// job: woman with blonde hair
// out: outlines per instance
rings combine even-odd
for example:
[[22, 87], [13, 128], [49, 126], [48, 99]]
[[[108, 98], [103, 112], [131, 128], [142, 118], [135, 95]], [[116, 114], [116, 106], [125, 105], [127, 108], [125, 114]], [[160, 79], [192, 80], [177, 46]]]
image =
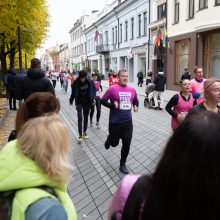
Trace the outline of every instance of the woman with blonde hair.
[[53, 94], [45, 92], [35, 92], [26, 99], [22, 104], [18, 110], [16, 115], [15, 130], [12, 131], [8, 139], [8, 141], [10, 141], [16, 139], [17, 135], [23, 124], [29, 120], [29, 119], [41, 116], [48, 113], [58, 113], [60, 109], [60, 103], [59, 101]]
[[70, 172], [71, 166], [69, 158], [70, 150], [68, 129], [66, 125], [62, 122], [57, 114], [47, 115], [49, 116], [38, 117], [30, 120], [23, 125], [20, 129], [16, 140], [9, 142], [0, 153], [0, 191], [2, 192], [14, 190], [15, 194], [12, 204], [11, 220], [29, 220], [33, 219], [38, 220], [50, 220], [54, 219], [69, 220], [76, 220], [77, 218], [75, 209], [67, 191], [67, 184], [70, 178]]
[[218, 104], [220, 101], [220, 79], [212, 78], [208, 78], [204, 83], [204, 91], [205, 101], [204, 101], [197, 105], [193, 107], [194, 108], [190, 111], [211, 111], [216, 113], [220, 113], [220, 108], [218, 105]]

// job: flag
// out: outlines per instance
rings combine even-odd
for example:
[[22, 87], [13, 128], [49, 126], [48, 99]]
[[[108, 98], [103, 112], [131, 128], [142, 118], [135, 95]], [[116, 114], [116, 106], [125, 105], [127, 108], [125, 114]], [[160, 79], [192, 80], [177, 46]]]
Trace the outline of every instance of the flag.
[[95, 33], [95, 41], [99, 40], [98, 39], [98, 37], [100, 34], [97, 30]]
[[163, 35], [158, 25], [157, 31], [157, 35], [155, 41], [155, 45], [159, 47], [160, 45], [161, 40], [163, 37]]
[[166, 48], [167, 42], [167, 34], [166, 27], [164, 27], [163, 36], [163, 47]]

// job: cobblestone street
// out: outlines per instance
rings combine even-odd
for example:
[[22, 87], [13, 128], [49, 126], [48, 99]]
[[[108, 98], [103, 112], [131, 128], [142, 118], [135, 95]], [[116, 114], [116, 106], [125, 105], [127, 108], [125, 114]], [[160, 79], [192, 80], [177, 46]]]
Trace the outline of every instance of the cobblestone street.
[[[70, 129], [72, 151], [71, 155], [74, 168], [72, 174], [72, 180], [68, 188], [72, 199], [76, 208], [79, 220], [84, 219], [93, 220], [100, 219], [107, 219], [107, 211], [113, 194], [117, 188], [120, 180], [123, 176], [119, 171], [119, 165], [121, 145], [107, 150], [103, 147], [108, 133], [108, 122], [109, 110], [102, 106], [102, 111], [100, 123], [101, 129], [95, 127], [88, 127], [88, 133], [89, 139], [85, 140], [80, 144], [77, 143], [78, 134], [77, 127], [77, 113], [75, 109], [75, 105], [69, 106], [70, 87], [67, 94], [57, 85], [56, 90], [56, 94], [61, 103], [61, 110], [60, 115]], [[128, 157], [127, 163], [130, 173], [139, 174], [137, 173], [145, 174], [153, 171], [160, 157], [162, 151], [169, 137], [172, 132], [170, 126], [170, 118], [165, 111], [158, 111], [146, 109], [143, 105], [144, 93], [144, 88], [137, 88], [139, 96], [140, 106], [138, 113], [133, 113], [134, 130], [130, 153]], [[1, 130], [1, 134], [4, 134], [6, 143], [8, 135], [14, 126], [15, 111], [10, 111], [8, 116]]]

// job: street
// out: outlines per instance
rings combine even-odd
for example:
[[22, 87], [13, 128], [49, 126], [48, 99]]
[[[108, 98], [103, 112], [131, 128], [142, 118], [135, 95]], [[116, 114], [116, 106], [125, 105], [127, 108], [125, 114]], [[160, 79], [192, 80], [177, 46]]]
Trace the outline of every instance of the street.
[[[58, 83], [56, 89], [56, 93], [61, 103], [61, 110], [60, 114], [62, 118], [70, 128], [71, 145], [72, 147], [71, 155], [73, 163], [72, 179], [68, 189], [77, 211], [78, 219], [89, 219], [93, 220], [98, 219], [107, 219], [107, 212], [112, 196], [116, 189], [123, 175], [119, 171], [119, 165], [121, 145], [107, 150], [103, 147], [108, 133], [108, 121], [109, 109], [102, 106], [101, 121], [100, 119], [101, 129], [97, 129], [96, 127], [88, 127], [87, 134], [88, 132], [89, 139], [85, 140], [80, 144], [77, 143], [78, 134], [77, 127], [77, 113], [75, 109], [75, 105], [69, 106], [70, 87], [67, 94], [63, 91], [62, 91]], [[172, 132], [170, 125], [170, 117], [167, 112], [151, 110], [144, 108], [143, 103], [144, 96], [139, 96], [140, 106], [138, 114], [133, 112], [133, 117], [134, 129], [132, 142], [130, 152], [128, 157], [127, 164], [131, 174], [144, 174], [151, 173], [154, 169], [157, 163], [169, 137]], [[93, 120], [95, 121], [95, 116]]]

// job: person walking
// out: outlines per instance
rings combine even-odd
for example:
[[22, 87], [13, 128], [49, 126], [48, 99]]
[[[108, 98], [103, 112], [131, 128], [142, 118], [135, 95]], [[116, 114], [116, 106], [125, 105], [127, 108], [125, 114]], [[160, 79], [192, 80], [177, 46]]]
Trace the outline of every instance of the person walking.
[[[95, 104], [96, 92], [95, 86], [92, 80], [91, 80], [87, 78], [87, 74], [85, 70], [81, 70], [80, 69], [78, 78], [75, 80], [72, 86], [72, 92], [69, 101], [70, 105], [74, 104], [73, 103], [74, 98], [77, 112], [78, 120], [78, 130], [79, 134], [78, 143], [81, 143], [82, 139], [83, 138], [88, 139], [87, 131], [89, 112], [91, 108], [92, 107], [90, 106]], [[83, 122], [83, 129], [82, 126], [82, 120]]]
[[94, 83], [96, 90], [96, 94], [95, 105], [92, 105], [91, 104], [90, 119], [90, 126], [93, 126], [93, 117], [95, 109], [95, 107], [96, 105], [96, 112], [97, 110], [96, 119], [96, 127], [99, 128], [100, 128], [99, 119], [100, 121], [101, 111], [101, 104], [100, 100], [101, 92], [101, 84], [97, 79], [97, 73], [93, 73], [92, 75], [92, 79]]
[[115, 147], [119, 144], [119, 140], [122, 139], [122, 143], [121, 156], [120, 165], [119, 169], [122, 173], [127, 174], [129, 173], [126, 163], [127, 157], [129, 153], [133, 130], [132, 116], [131, 111], [133, 105], [134, 112], [138, 112], [139, 100], [138, 102], [137, 94], [135, 89], [127, 85], [128, 83], [128, 72], [124, 69], [120, 69], [118, 72], [118, 85], [110, 86], [101, 99], [101, 104], [109, 108], [110, 108], [109, 127], [109, 134], [104, 145], [107, 150], [110, 146]]
[[63, 84], [64, 90], [67, 94], [68, 87], [69, 81], [68, 83], [69, 79], [69, 73], [65, 71], [63, 73]]
[[44, 73], [42, 69], [41, 68], [41, 63], [39, 59], [35, 58], [31, 60], [31, 67], [27, 72], [27, 76], [18, 80], [20, 81], [16, 83], [16, 90], [15, 95], [16, 93], [16, 99], [20, 100], [24, 99], [25, 101], [28, 97], [29, 96], [35, 92], [49, 92], [55, 95], [54, 89], [51, 82], [48, 78], [46, 78]]
[[[153, 93], [154, 102], [155, 104], [154, 109], [157, 110], [162, 110], [163, 108], [163, 95], [165, 88], [166, 80], [166, 76], [165, 76], [163, 71], [161, 70], [160, 69], [157, 75], [154, 80], [155, 88], [154, 92]], [[160, 101], [158, 103], [158, 97]]]
[[170, 99], [165, 108], [168, 113], [172, 116], [171, 122], [171, 126], [174, 131], [181, 123], [182, 123], [189, 111], [193, 106], [193, 104], [194, 100], [192, 95], [190, 92], [190, 80], [186, 78], [184, 78], [188, 76], [183, 75], [181, 81], [180, 80], [181, 91], [177, 94], [176, 94]]
[[12, 68], [8, 70], [7, 77], [8, 88], [9, 96], [9, 102], [10, 110], [17, 110], [16, 103], [16, 92], [15, 94], [16, 86], [16, 81], [17, 77], [16, 74], [17, 76], [15, 69]]
[[206, 79], [204, 78], [203, 77], [203, 68], [201, 67], [196, 66], [194, 69], [195, 78], [191, 80], [191, 93], [192, 93], [195, 100], [194, 102], [196, 102], [193, 104], [197, 105], [203, 102], [204, 100], [204, 83]]
[[55, 89], [58, 75], [57, 71], [56, 73], [54, 69], [51, 74], [51, 78], [54, 89]]
[[143, 81], [144, 76], [142, 71], [139, 71], [137, 75], [138, 81], [138, 88], [140, 84], [140, 87], [142, 87]]
[[70, 152], [70, 146], [67, 126], [61, 121], [58, 115], [53, 115], [52, 115], [35, 118], [30, 120], [24, 124], [19, 132], [16, 140], [10, 142], [1, 149], [0, 156], [0, 165], [1, 169], [0, 176], [0, 192], [12, 193], [14, 191], [13, 203], [10, 205], [11, 211], [10, 220], [40, 220], [44, 219], [51, 220], [57, 219], [68, 220], [77, 220], [77, 215], [72, 201], [67, 191], [67, 185], [71, 177], [70, 170], [72, 168], [69, 156]]

